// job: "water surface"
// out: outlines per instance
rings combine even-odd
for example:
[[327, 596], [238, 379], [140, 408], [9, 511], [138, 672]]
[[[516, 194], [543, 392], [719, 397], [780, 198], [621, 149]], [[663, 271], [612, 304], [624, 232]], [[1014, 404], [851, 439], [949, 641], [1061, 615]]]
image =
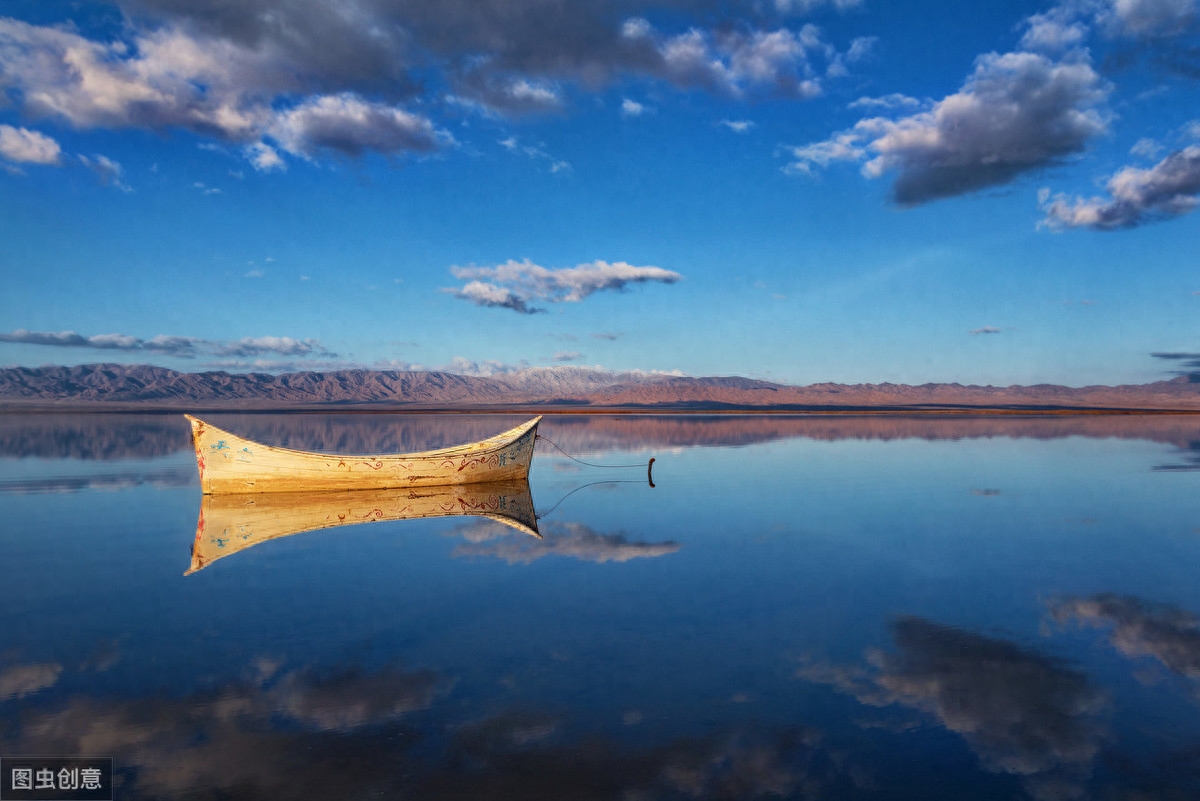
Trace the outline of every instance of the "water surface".
[[[1200, 422], [1196, 417], [947, 418], [554, 416], [540, 431], [585, 461], [641, 464], [656, 456], [653, 488], [643, 467], [606, 471], [577, 464], [540, 442], [529, 485], [542, 538], [474, 517], [389, 521], [296, 534], [247, 547], [188, 575], [201, 498], [186, 426], [180, 416], [0, 416], [0, 754], [112, 755], [124, 798], [519, 798], [1180, 799], [1200, 797]], [[334, 452], [413, 451], [481, 438], [521, 420], [503, 415], [224, 415], [210, 422], [268, 443]]]

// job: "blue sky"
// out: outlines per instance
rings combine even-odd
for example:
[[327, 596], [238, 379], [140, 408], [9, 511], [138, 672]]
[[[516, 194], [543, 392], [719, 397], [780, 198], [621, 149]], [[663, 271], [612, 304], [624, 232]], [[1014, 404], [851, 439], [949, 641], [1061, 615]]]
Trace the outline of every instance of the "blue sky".
[[708, 375], [737, 374], [787, 382], [1127, 383], [1170, 377], [1183, 357], [1200, 350], [1200, 214], [1200, 2], [1196, 0], [1075, 0], [970, 4], [868, 0], [638, 1], [489, 0], [430, 4], [403, 0], [8, 2], [0, 15], [0, 365], [148, 362], [190, 371], [324, 369], [351, 366], [490, 372], [562, 364]]

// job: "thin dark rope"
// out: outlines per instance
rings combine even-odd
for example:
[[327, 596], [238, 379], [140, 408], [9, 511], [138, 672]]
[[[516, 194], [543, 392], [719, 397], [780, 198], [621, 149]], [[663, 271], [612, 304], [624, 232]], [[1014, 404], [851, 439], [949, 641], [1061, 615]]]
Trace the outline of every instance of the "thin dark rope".
[[577, 487], [569, 492], [561, 498], [548, 510], [539, 514], [535, 514], [535, 518], [538, 520], [545, 518], [555, 510], [569, 497], [579, 491], [586, 488], [602, 484], [636, 483], [640, 484], [641, 480], [605, 480], [588, 483]]
[[644, 467], [643, 463], [631, 464], [621, 464], [615, 465], [599, 464], [585, 461], [577, 458], [568, 453], [547, 437], [541, 434], [537, 434], [537, 439], [541, 439], [546, 441], [568, 458], [585, 465], [594, 467], [609, 468], [621, 468]]

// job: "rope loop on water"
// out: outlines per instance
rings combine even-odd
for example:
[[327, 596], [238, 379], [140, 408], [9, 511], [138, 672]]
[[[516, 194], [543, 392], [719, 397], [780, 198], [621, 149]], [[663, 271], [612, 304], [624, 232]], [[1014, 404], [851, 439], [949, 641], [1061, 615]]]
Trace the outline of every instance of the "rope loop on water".
[[544, 512], [540, 513], [535, 513], [535, 518], [540, 521], [552, 513], [568, 498], [574, 494], [584, 489], [595, 486], [602, 485], [628, 483], [640, 484], [641, 480], [606, 480], [602, 481], [591, 482], [580, 486], [573, 489], [560, 498], [556, 503]]

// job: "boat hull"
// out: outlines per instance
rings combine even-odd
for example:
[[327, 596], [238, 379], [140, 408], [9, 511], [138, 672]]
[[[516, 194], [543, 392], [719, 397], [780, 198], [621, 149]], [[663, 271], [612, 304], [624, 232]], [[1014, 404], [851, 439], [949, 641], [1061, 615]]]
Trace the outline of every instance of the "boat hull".
[[328, 491], [440, 486], [527, 479], [540, 417], [483, 441], [421, 453], [393, 455], [333, 455], [271, 447], [240, 437], [185, 414], [190, 423], [203, 494]]

